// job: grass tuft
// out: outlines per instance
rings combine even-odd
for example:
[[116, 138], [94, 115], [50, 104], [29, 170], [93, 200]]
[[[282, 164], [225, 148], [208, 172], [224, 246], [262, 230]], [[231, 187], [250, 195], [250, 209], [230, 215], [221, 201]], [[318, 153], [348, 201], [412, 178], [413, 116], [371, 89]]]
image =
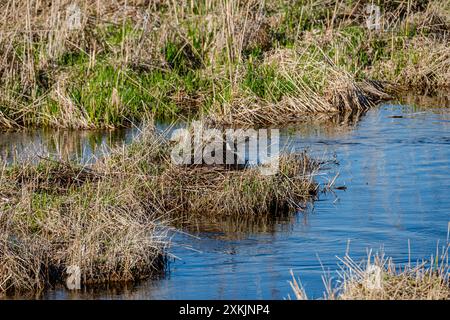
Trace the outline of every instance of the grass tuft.
[[[331, 282], [327, 282], [327, 292], [324, 296], [325, 299], [337, 300], [448, 300], [450, 296], [450, 290], [448, 257], [449, 243], [443, 249], [438, 251], [428, 259], [421, 261], [399, 265], [395, 264], [392, 258], [387, 257], [382, 253], [373, 255], [369, 252], [367, 259], [360, 263], [356, 262], [348, 255], [341, 259], [341, 271], [336, 287], [331, 287]], [[291, 286], [296, 298], [303, 300], [307, 298], [300, 281], [292, 275]]]

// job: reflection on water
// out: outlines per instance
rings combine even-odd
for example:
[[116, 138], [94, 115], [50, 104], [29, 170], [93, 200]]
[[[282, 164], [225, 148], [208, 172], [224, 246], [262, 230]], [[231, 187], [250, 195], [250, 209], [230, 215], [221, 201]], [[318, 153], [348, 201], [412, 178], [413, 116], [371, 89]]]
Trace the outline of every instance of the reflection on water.
[[43, 129], [39, 130], [12, 132], [0, 132], [0, 159], [9, 163], [16, 161], [21, 161], [38, 156], [50, 156], [67, 160], [78, 160], [82, 162], [88, 163], [109, 152], [111, 147], [121, 143], [130, 143], [139, 130], [135, 129], [126, 129], [106, 131], [107, 130], [87, 131], [79, 131], [63, 130], [59, 131]]
[[[290, 268], [300, 277], [309, 296], [320, 297], [324, 289], [321, 278], [323, 269], [330, 270], [331, 274], [336, 270], [336, 255], [343, 256], [348, 247], [354, 259], [364, 258], [367, 246], [378, 250], [382, 245], [386, 253], [393, 256], [399, 263], [408, 260], [408, 240], [411, 246], [411, 260], [429, 256], [435, 250], [437, 241], [445, 242], [450, 214], [450, 111], [436, 104], [432, 109], [387, 104], [371, 110], [361, 117], [353, 114], [350, 119], [336, 120], [337, 126], [328, 121], [291, 126], [283, 131], [283, 140], [290, 141], [292, 148], [300, 150], [308, 147], [313, 155], [324, 158], [336, 157], [339, 165], [330, 167], [317, 181], [325, 183], [338, 172], [338, 184], [348, 188], [323, 195], [305, 212], [275, 219], [265, 218], [223, 218], [191, 225], [189, 229], [193, 236], [180, 233], [174, 235], [171, 253], [176, 256], [166, 277], [145, 281], [133, 286], [104, 289], [88, 289], [75, 293], [61, 289], [51, 290], [45, 293], [43, 298], [52, 299], [94, 298], [117, 299], [283, 299], [291, 292], [288, 282]], [[2, 140], [2, 155], [6, 143]], [[77, 147], [79, 153], [85, 149]], [[41, 139], [38, 134], [33, 139]]]
[[[77, 161], [83, 163], [93, 163], [100, 157], [107, 155], [114, 146], [131, 143], [140, 133], [140, 128], [134, 127], [129, 129], [79, 131], [73, 130], [50, 130], [46, 129], [5, 132], [0, 132], [0, 160], [10, 163], [17, 161], [33, 160], [38, 156], [49, 156], [59, 159]], [[349, 133], [356, 125], [362, 115], [359, 111], [337, 115], [321, 115], [313, 119], [308, 118], [300, 125], [289, 125], [284, 128], [285, 144], [290, 145], [290, 134], [300, 132], [304, 135], [311, 136], [316, 135], [326, 137], [337, 137]], [[183, 123], [173, 124], [157, 123], [156, 130], [169, 136], [177, 128], [182, 127]]]
[[289, 124], [282, 130], [285, 138], [290, 136], [293, 134], [298, 136], [299, 135], [307, 137], [316, 136], [335, 138], [349, 134], [354, 130], [360, 120], [364, 115], [366, 111], [355, 111], [341, 114], [328, 115], [324, 114], [311, 118], [306, 118], [301, 123]]
[[[242, 216], [220, 217], [207, 216], [203, 221], [200, 217], [193, 221], [191, 220], [188, 225], [183, 226], [183, 230], [187, 230], [191, 234], [198, 234], [200, 233], [207, 234], [209, 238], [228, 240], [241, 240], [247, 238], [249, 234], [256, 234], [261, 233], [270, 234], [274, 234], [281, 231], [284, 232], [289, 232], [296, 221], [297, 215], [290, 213], [283, 213], [285, 214], [274, 216], [267, 215], [251, 216]], [[307, 215], [303, 215], [304, 219], [307, 220]]]
[[450, 95], [446, 92], [440, 92], [433, 96], [419, 95], [410, 94], [412, 93], [403, 95], [400, 99], [400, 104], [409, 106], [413, 107], [415, 111], [439, 112], [448, 113], [444, 110], [450, 107]]

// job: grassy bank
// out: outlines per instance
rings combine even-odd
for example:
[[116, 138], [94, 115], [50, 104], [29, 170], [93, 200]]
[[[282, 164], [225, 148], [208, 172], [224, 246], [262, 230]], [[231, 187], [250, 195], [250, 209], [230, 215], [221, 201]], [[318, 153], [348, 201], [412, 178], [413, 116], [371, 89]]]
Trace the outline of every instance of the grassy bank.
[[164, 270], [165, 248], [168, 242], [167, 233], [167, 225], [163, 218], [148, 210], [138, 200], [135, 194], [135, 189], [140, 180], [129, 176], [125, 181], [102, 175], [89, 168], [83, 168], [72, 164], [43, 161], [36, 165], [19, 165], [1, 170], [0, 179], [0, 292], [38, 292], [50, 285], [64, 283], [72, 265], [80, 269], [80, 279], [82, 284], [93, 284], [120, 281], [133, 281], [141, 279]]
[[[382, 31], [370, 30], [366, 25], [366, 5], [371, 1], [214, 1], [105, 1], [99, 2], [58, 0], [54, 1], [9, 1], [1, 3], [0, 35], [0, 127], [4, 129], [34, 126], [77, 128], [119, 127], [155, 115], [161, 119], [208, 115], [214, 123], [273, 124], [296, 120], [305, 113], [334, 112], [351, 109], [364, 109], [387, 97], [392, 88], [388, 83], [424, 91], [448, 88], [450, 58], [448, 40], [450, 10], [447, 1], [380, 1]], [[73, 19], [78, 9], [80, 20]]]
[[169, 142], [154, 132], [151, 126], [142, 133], [140, 138], [127, 147], [114, 150], [111, 155], [90, 166], [85, 166], [49, 159], [32, 159], [39, 162], [3, 166], [0, 172], [0, 292], [30, 292], [39, 291], [49, 286], [63, 283], [69, 276], [67, 272], [76, 267], [80, 270], [79, 278], [82, 285], [139, 280], [164, 271], [165, 265], [166, 249], [170, 241], [169, 228], [195, 222], [197, 219], [235, 217], [259, 217], [298, 210], [302, 204], [317, 193], [317, 186], [313, 181], [313, 173], [318, 170], [319, 164], [303, 154], [280, 157], [280, 172], [272, 176], [263, 176], [257, 168], [229, 169], [217, 166], [175, 166], [171, 163]]
[[[414, 263], [410, 261], [406, 264], [395, 264], [392, 258], [388, 257], [381, 253], [373, 255], [369, 252], [367, 259], [361, 262], [356, 262], [348, 254], [340, 260], [340, 268], [339, 279], [335, 279], [336, 285], [331, 285], [332, 281], [326, 281], [326, 292], [323, 299], [338, 300], [450, 300], [450, 289], [448, 256], [449, 244], [447, 243], [442, 249], [437, 251], [428, 258]], [[292, 275], [293, 279], [290, 283], [296, 299], [303, 300], [308, 298], [300, 281]]]

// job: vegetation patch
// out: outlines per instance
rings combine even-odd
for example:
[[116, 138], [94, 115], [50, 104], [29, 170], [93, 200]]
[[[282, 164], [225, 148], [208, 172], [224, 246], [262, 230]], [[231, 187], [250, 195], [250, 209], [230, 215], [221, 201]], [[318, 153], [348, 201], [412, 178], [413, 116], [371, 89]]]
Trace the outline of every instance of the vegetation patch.
[[[391, 87], [397, 86], [429, 93], [448, 88], [449, 52], [449, 4], [444, 1], [314, 1], [220, 1], [189, 3], [181, 1], [162, 1], [148, 6], [143, 1], [106, 2], [101, 5], [85, 1], [75, 2], [80, 17], [75, 26], [69, 15], [74, 9], [71, 1], [61, 0], [26, 3], [7, 1], [0, 5], [3, 15], [0, 24], [0, 128], [5, 129], [35, 126], [82, 128], [118, 127], [145, 120], [151, 114], [160, 119], [189, 118], [208, 115], [218, 122], [238, 121], [242, 117], [245, 124], [271, 124], [300, 119], [306, 114], [333, 113], [343, 110], [367, 108], [388, 96]], [[380, 25], [369, 29], [366, 7], [369, 3], [380, 7]], [[287, 65], [286, 56], [293, 65]]]
[[319, 164], [312, 160], [305, 154], [282, 156], [280, 160], [280, 172], [274, 175], [265, 176], [261, 174], [258, 168], [249, 168], [235, 169], [224, 166], [204, 166], [200, 165], [184, 166], [172, 166], [165, 170], [159, 179], [161, 186], [155, 196], [159, 199], [166, 212], [173, 212], [175, 217], [187, 216], [191, 219], [206, 216], [249, 215], [279, 214], [301, 210], [304, 204], [318, 193], [318, 186], [313, 180], [314, 173], [318, 170]]
[[115, 150], [111, 155], [90, 166], [81, 166], [70, 163], [44, 159], [36, 164], [16, 164], [11, 167], [3, 167], [0, 178], [0, 292], [23, 292], [40, 291], [50, 286], [69, 281], [72, 270], [79, 270], [78, 279], [81, 285], [139, 280], [164, 271], [166, 251], [169, 241], [168, 231], [171, 225], [187, 224], [206, 217], [268, 216], [297, 210], [317, 193], [317, 186], [313, 181], [313, 175], [320, 165], [305, 154], [280, 157], [280, 172], [272, 176], [264, 176], [255, 168], [245, 168], [236, 169], [218, 166], [176, 166], [170, 162], [170, 144], [150, 127], [144, 131], [139, 139], [126, 148]]
[[[324, 299], [335, 300], [448, 300], [450, 296], [450, 290], [448, 256], [449, 243], [429, 258], [415, 263], [410, 262], [406, 264], [395, 264], [392, 258], [388, 257], [381, 253], [374, 255], [370, 252], [366, 260], [359, 263], [355, 261], [348, 255], [341, 259], [341, 269], [340, 276], [335, 287], [331, 286], [331, 281], [328, 282]], [[296, 299], [303, 300], [308, 299], [299, 279], [295, 278], [291, 271], [293, 279], [290, 283]]]

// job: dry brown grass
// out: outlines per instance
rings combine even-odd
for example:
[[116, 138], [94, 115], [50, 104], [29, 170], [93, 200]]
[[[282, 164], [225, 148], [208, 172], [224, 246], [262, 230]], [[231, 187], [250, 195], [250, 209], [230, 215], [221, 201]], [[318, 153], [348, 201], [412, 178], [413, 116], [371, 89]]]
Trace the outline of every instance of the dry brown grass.
[[[378, 61], [368, 68], [367, 75], [379, 79], [384, 79], [403, 87], [404, 89], [430, 93], [440, 90], [448, 90], [450, 86], [449, 80], [450, 76], [450, 49], [448, 45], [450, 34], [450, 4], [446, 1], [425, 1], [416, 3], [412, 2], [409, 8], [399, 6], [401, 10], [390, 13], [396, 23], [389, 23], [389, 30], [391, 34], [384, 34], [384, 40], [391, 44], [384, 49], [387, 57]], [[395, 34], [394, 30], [401, 30], [399, 34]]]
[[170, 144], [155, 132], [151, 125], [136, 142], [126, 148], [118, 148], [109, 156], [91, 166], [81, 166], [66, 162], [42, 159], [37, 163], [16, 164], [11, 167], [4, 166], [0, 173], [0, 292], [38, 292], [48, 287], [66, 281], [69, 268], [75, 266], [80, 268], [81, 285], [104, 283], [119, 281], [132, 281], [148, 277], [164, 269], [165, 249], [169, 241], [167, 234], [169, 221], [175, 225], [193, 222], [196, 218], [235, 216], [261, 216], [274, 215], [285, 210], [297, 210], [317, 192], [317, 186], [313, 181], [313, 175], [320, 165], [304, 154], [281, 157], [279, 174], [264, 177], [257, 168], [247, 168], [235, 170], [221, 166], [176, 166], [170, 163]]
[[425, 33], [439, 39], [443, 40], [447, 39], [450, 35], [450, 4], [445, 1], [429, 1], [429, 2], [424, 10], [414, 12], [407, 18], [405, 22], [412, 27], [416, 28], [419, 33]]
[[124, 179], [130, 173], [142, 176], [145, 182], [142, 186], [140, 193], [145, 202], [155, 210], [160, 210], [171, 213], [172, 218], [182, 221], [182, 216], [190, 219], [195, 217], [206, 216], [261, 215], [284, 211], [299, 209], [304, 202], [308, 200], [318, 192], [318, 185], [313, 181], [314, 176], [320, 168], [321, 162], [312, 159], [305, 153], [287, 155], [281, 154], [279, 160], [279, 169], [275, 175], [264, 175], [258, 166], [234, 165], [208, 165], [204, 164], [176, 165], [171, 162], [170, 153], [172, 144], [157, 134], [150, 128], [143, 132], [141, 139], [133, 144], [126, 150], [118, 150], [105, 164], [107, 174], [123, 174]]
[[[381, 24], [388, 32], [370, 32], [365, 28], [366, 6], [373, 1], [303, 1], [300, 15], [298, 5], [289, 1], [221, 1], [191, 2], [166, 0], [156, 1], [109, 1], [97, 2], [60, 0], [56, 1], [10, 0], [0, 4], [3, 15], [0, 19], [0, 127], [7, 128], [36, 125], [70, 128], [89, 128], [122, 126], [144, 118], [158, 104], [158, 113], [180, 116], [211, 111], [215, 122], [243, 124], [272, 124], [298, 120], [306, 114], [329, 113], [367, 108], [386, 96], [389, 90], [378, 84], [388, 81], [414, 88], [447, 86], [449, 6], [443, 1], [376, 1], [382, 8]], [[255, 52], [276, 63], [275, 68], [293, 87], [278, 101], [256, 95], [243, 88], [243, 80], [250, 64], [259, 65], [260, 56], [254, 60]], [[191, 92], [185, 88], [192, 86], [190, 78], [172, 74], [171, 82], [139, 83], [145, 76], [157, 70], [169, 75], [178, 67], [166, 55], [167, 44], [175, 45], [176, 56], [182, 60], [183, 68], [195, 73], [198, 80], [208, 80], [208, 84]], [[93, 75], [101, 72], [99, 66], [109, 66], [115, 71], [102, 75], [113, 82], [121, 78], [123, 87], [107, 88], [103, 93]], [[82, 12], [80, 28], [72, 31], [67, 24], [66, 9], [75, 2]], [[362, 45], [353, 46], [353, 27], [359, 28], [367, 39]], [[83, 56], [88, 60], [73, 66], [60, 60], [70, 55]], [[302, 50], [312, 46], [324, 56], [304, 59]], [[404, 47], [392, 46], [386, 35], [406, 40]], [[360, 81], [374, 76], [380, 82]], [[83, 84], [79, 77], [93, 80], [88, 84]], [[370, 46], [376, 42], [375, 47], [383, 43], [381, 51]], [[129, 72], [136, 72], [134, 79], [127, 78]], [[136, 92], [132, 99], [126, 93], [131, 91]], [[358, 60], [365, 53], [369, 58]]]
[[405, 41], [403, 50], [393, 49], [392, 53], [393, 59], [386, 61], [382, 61], [373, 66], [370, 72], [376, 77], [384, 77], [407, 88], [413, 88], [418, 91], [424, 92], [428, 91], [447, 90], [450, 88], [450, 49], [446, 40], [442, 41], [435, 41], [424, 37], [420, 37]]
[[267, 53], [262, 67], [273, 68], [276, 72], [279, 83], [275, 82], [271, 90], [282, 90], [286, 83], [290, 86], [289, 92], [285, 93], [280, 101], [273, 101], [244, 92], [238, 93], [236, 98], [225, 104], [209, 117], [210, 121], [214, 123], [245, 125], [278, 125], [300, 120], [306, 116], [317, 117], [321, 114], [328, 114], [348, 112], [364, 111], [379, 102], [390, 98], [388, 91], [392, 91], [390, 83], [375, 81], [357, 81], [355, 77], [333, 63], [329, 57], [325, 54], [315, 44], [297, 49], [278, 49]]
[[[3, 114], [0, 110], [0, 125], [4, 128], [35, 125], [43, 125], [55, 127], [90, 129], [112, 125], [107, 123], [95, 124], [90, 113], [90, 106], [76, 103], [68, 88], [75, 82], [73, 68], [60, 62], [63, 57], [69, 55], [88, 55], [87, 69], [91, 70], [98, 62], [98, 57], [107, 54], [118, 69], [127, 67], [141, 69], [160, 67], [163, 62], [160, 50], [166, 39], [165, 32], [152, 30], [161, 22], [157, 14], [159, 6], [168, 7], [171, 1], [145, 3], [145, 1], [75, 1], [69, 0], [43, 1], [25, 0], [23, 1], [1, 1], [0, 8], [2, 15], [0, 19], [0, 98]], [[113, 45], [109, 39], [108, 28], [113, 31], [116, 35], [127, 28], [126, 22], [133, 22], [133, 31], [139, 30], [141, 37], [123, 36], [119, 43]], [[81, 13], [80, 26], [73, 30], [68, 23], [69, 8], [73, 5], [77, 5]], [[50, 106], [56, 102], [57, 108]]]
[[230, 215], [254, 215], [275, 214], [300, 209], [303, 204], [318, 192], [318, 187], [313, 180], [314, 173], [318, 170], [319, 164], [311, 159], [305, 154], [280, 156], [280, 168], [279, 173], [267, 176], [263, 175], [258, 168], [246, 168], [239, 170], [230, 169], [223, 166], [172, 166], [165, 170], [158, 179], [160, 187], [155, 196], [160, 200], [160, 204], [167, 212], [173, 212], [175, 217], [186, 215], [190, 217]]
[[391, 258], [388, 258], [383, 255], [375, 255], [373, 258], [369, 255], [366, 265], [357, 263], [347, 256], [343, 260], [345, 271], [341, 291], [338, 297], [344, 300], [440, 300], [446, 300], [450, 299], [450, 291], [448, 261], [448, 245], [442, 256], [431, 256], [429, 260], [417, 263], [416, 265], [409, 264], [405, 266], [396, 265]]
[[[355, 300], [450, 300], [450, 290], [448, 257], [449, 243], [445, 247], [427, 259], [413, 263], [398, 265], [394, 263], [392, 258], [386, 257], [383, 253], [373, 255], [369, 252], [367, 259], [359, 263], [355, 261], [348, 255], [341, 259], [341, 265], [340, 278], [336, 287], [332, 288], [329, 281], [327, 285], [327, 293], [323, 295], [325, 299]], [[295, 278], [291, 271], [292, 277], [291, 286], [297, 299], [307, 299], [307, 296], [301, 285], [300, 280]]]
[[[380, 59], [369, 46], [339, 51], [331, 59], [325, 56], [318, 59], [299, 59], [301, 49], [313, 45], [320, 51], [325, 51], [330, 43], [340, 44], [353, 41], [351, 36], [342, 32], [345, 28], [356, 26], [364, 31], [369, 43], [381, 35], [365, 30], [366, 5], [372, 1], [303, 1], [300, 18], [296, 4], [289, 1], [219, 1], [191, 2], [166, 0], [156, 1], [59, 1], [10, 0], [1, 2], [0, 33], [0, 127], [5, 128], [36, 125], [70, 128], [114, 127], [127, 124], [131, 120], [142, 120], [155, 103], [169, 114], [181, 116], [186, 111], [200, 112], [205, 108], [213, 112], [215, 120], [227, 123], [242, 118], [242, 124], [280, 123], [300, 119], [304, 113], [337, 112], [341, 110], [365, 108], [386, 96], [384, 88], [363, 82], [359, 73], [410, 86], [436, 86], [447, 85], [449, 8], [445, 1], [381, 1], [383, 27], [390, 28], [396, 37], [412, 38], [422, 36], [431, 43], [395, 49], [412, 56], [397, 61], [387, 54], [373, 68], [365, 69], [365, 62], [357, 61], [359, 53], [367, 53], [370, 59]], [[185, 67], [210, 83], [193, 93], [186, 89], [190, 84], [181, 84], [173, 79], [170, 85], [155, 83], [142, 85], [135, 79], [120, 88], [109, 88], [100, 94], [100, 88], [91, 83], [93, 92], [83, 91], [85, 101], [74, 97], [73, 88], [79, 89], [84, 86], [78, 73], [83, 68], [83, 78], [90, 78], [98, 66], [111, 66], [115, 75], [125, 71], [138, 73], [139, 77], [157, 70], [169, 73], [175, 69], [174, 63], [165, 56], [165, 48], [169, 43], [178, 45], [178, 57], [184, 56]], [[247, 63], [260, 63], [248, 58], [256, 52], [274, 60], [283, 50], [296, 52], [295, 68], [285, 68], [287, 63], [282, 56], [277, 67], [284, 77], [290, 77], [296, 88], [277, 103], [242, 90], [242, 79], [248, 68]], [[75, 2], [82, 12], [80, 28], [72, 31], [67, 24], [66, 9]], [[88, 61], [72, 66], [60, 61], [68, 55], [85, 56]], [[126, 93], [131, 90], [142, 93], [133, 103]], [[335, 60], [343, 56], [349, 58], [340, 65]], [[110, 100], [95, 99], [108, 94]], [[390, 45], [388, 41], [382, 49], [388, 50]], [[416, 49], [421, 57], [415, 59]], [[110, 115], [105, 117], [102, 108]], [[209, 101], [212, 96], [212, 109]]]
[[13, 168], [3, 167], [0, 176], [0, 292], [21, 292], [40, 291], [48, 286], [64, 282], [68, 276], [67, 272], [72, 265], [80, 268], [80, 280], [82, 285], [120, 281], [133, 281], [147, 277], [164, 269], [165, 248], [168, 243], [166, 223], [163, 216], [149, 211], [139, 201], [135, 191], [141, 182], [139, 178], [130, 176], [125, 180], [105, 175], [94, 169], [67, 164], [43, 161], [38, 164], [29, 164], [17, 165]]

